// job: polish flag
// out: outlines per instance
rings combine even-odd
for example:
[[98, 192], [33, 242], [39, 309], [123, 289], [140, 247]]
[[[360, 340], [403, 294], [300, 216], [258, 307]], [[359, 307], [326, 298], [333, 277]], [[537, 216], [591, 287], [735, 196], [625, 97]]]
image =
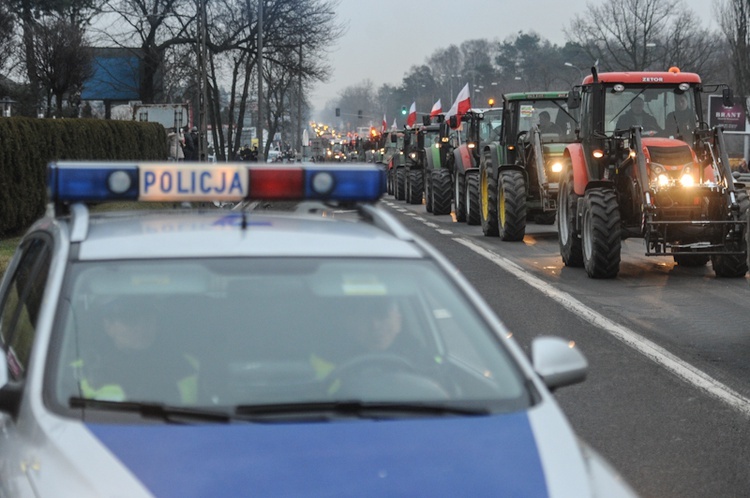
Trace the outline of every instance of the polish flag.
[[392, 130], [396, 130], [398, 129], [397, 126], [397, 118], [394, 118], [394, 120], [392, 126]]
[[414, 101], [411, 105], [407, 119], [407, 123], [405, 124], [409, 127], [413, 127], [416, 124], [417, 118], [416, 104]]
[[438, 116], [442, 111], [442, 106], [440, 98], [433, 106], [430, 114], [430, 118]]
[[387, 130], [387, 123], [386, 116], [384, 113], [382, 124], [382, 130], [381, 130], [384, 134]]
[[448, 121], [451, 116], [456, 116], [460, 127], [461, 118], [471, 107], [469, 87], [468, 82], [459, 93], [451, 108], [446, 115], [446, 121]]

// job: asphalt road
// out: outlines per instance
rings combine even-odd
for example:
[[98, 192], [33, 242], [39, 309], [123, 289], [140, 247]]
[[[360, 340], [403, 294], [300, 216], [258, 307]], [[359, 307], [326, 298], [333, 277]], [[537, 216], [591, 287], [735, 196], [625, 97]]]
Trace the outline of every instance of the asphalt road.
[[565, 268], [559, 256], [556, 227], [529, 224], [524, 242], [510, 243], [483, 236], [481, 228], [454, 222], [451, 216], [433, 216], [421, 205], [408, 205], [388, 195], [381, 204], [408, 227], [440, 250], [476, 287], [528, 353], [531, 339], [540, 335], [556, 335], [576, 341], [590, 362], [589, 378], [584, 383], [558, 390], [556, 396], [578, 434], [607, 458], [643, 497], [750, 497], [750, 312], [750, 279], [717, 279], [710, 266], [682, 269], [667, 258], [645, 257], [642, 240], [625, 240], [619, 276], [611, 280], [590, 280], [582, 268]]

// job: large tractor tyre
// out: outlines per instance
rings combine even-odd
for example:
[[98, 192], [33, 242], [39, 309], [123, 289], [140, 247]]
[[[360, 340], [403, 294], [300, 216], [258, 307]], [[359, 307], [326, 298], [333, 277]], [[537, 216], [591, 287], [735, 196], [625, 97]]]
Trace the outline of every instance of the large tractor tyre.
[[570, 170], [561, 178], [561, 182], [558, 201], [558, 211], [557, 215], [559, 236], [558, 237], [560, 251], [564, 264], [569, 267], [580, 267], [584, 266], [580, 234], [576, 228], [577, 206], [578, 195], [574, 192], [573, 174]]
[[409, 170], [404, 170], [404, 198], [405, 202], [410, 204], [411, 202], [411, 195], [410, 177]]
[[[711, 260], [714, 271], [717, 277], [734, 278], [742, 277], [748, 272], [748, 262], [746, 253], [741, 255], [715, 255], [711, 256]], [[750, 199], [746, 191], [737, 191], [736, 196], [739, 207], [740, 218], [743, 222], [742, 225], [747, 226], [747, 217], [749, 216], [750, 204]], [[725, 246], [728, 251], [747, 251], [747, 235], [740, 240], [728, 242]]]
[[408, 173], [408, 184], [409, 186], [407, 194], [407, 201], [411, 204], [422, 204], [423, 188], [423, 184], [422, 186], [423, 179], [421, 170], [411, 169]]
[[405, 195], [406, 179], [405, 170], [402, 168], [397, 168], [395, 174], [394, 188], [395, 194], [395, 199], [400, 201], [405, 200]]
[[498, 220], [499, 214], [499, 209], [498, 205], [500, 194], [498, 190], [498, 181], [493, 174], [491, 167], [491, 161], [488, 160], [484, 167], [480, 169], [479, 176], [479, 190], [480, 218], [482, 230], [485, 236], [491, 236], [495, 237], [499, 235], [499, 224]]
[[450, 171], [446, 169], [440, 169], [432, 171], [432, 181], [431, 190], [433, 215], [446, 215], [451, 213], [452, 188]]
[[466, 221], [468, 225], [479, 225], [481, 221], [479, 195], [479, 177], [476, 171], [466, 172], [465, 179], [465, 205]]
[[708, 255], [698, 254], [674, 254], [673, 257], [675, 263], [680, 266], [685, 267], [698, 267], [705, 266], [708, 262], [710, 258]]
[[433, 209], [432, 204], [432, 170], [427, 170], [424, 179], [424, 188], [425, 208], [428, 213], [432, 213]]
[[582, 238], [584, 266], [589, 277], [594, 278], [614, 278], [618, 275], [621, 256], [621, 222], [618, 202], [615, 191], [596, 188], [587, 191], [584, 200], [584, 208], [582, 228]]
[[394, 186], [395, 181], [394, 176], [394, 170], [392, 169], [388, 169], [386, 174], [387, 180], [387, 193], [391, 195], [395, 195]]
[[524, 176], [520, 171], [514, 170], [506, 170], [500, 172], [500, 180], [497, 189], [497, 216], [499, 228], [499, 234], [503, 241], [522, 241], [525, 234], [527, 212], [526, 199], [526, 189]]
[[467, 222], [466, 217], [465, 176], [460, 174], [456, 171], [453, 180], [453, 195], [456, 218], [458, 222]]

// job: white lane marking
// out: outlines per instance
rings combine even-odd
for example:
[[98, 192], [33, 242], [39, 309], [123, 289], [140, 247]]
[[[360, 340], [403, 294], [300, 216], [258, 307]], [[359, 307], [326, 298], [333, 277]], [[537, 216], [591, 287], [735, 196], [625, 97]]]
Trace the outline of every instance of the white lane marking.
[[422, 222], [426, 222], [426, 219], [418, 216], [415, 216], [414, 220]]
[[467, 239], [457, 237], [452, 239], [492, 262], [559, 303], [569, 310], [590, 323], [604, 330], [622, 342], [687, 382], [724, 402], [746, 416], [750, 416], [750, 400], [707, 374], [679, 358], [655, 343], [643, 337], [632, 330], [609, 319], [588, 307], [570, 295], [555, 288], [546, 282], [530, 274], [513, 262], [482, 247]]
[[436, 224], [431, 222], [425, 222], [424, 224], [429, 227], [432, 228], [439, 228], [439, 225]]
[[444, 235], [451, 235], [454, 233], [450, 230], [444, 229], [437, 228], [439, 229], [436, 229], [437, 232]]
[[406, 212], [405, 214], [408, 216], [416, 217], [416, 214], [412, 212]]

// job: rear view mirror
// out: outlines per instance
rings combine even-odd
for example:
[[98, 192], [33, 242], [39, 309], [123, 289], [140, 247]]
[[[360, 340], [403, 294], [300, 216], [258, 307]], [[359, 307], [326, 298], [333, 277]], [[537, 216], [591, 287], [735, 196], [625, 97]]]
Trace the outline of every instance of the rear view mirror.
[[420, 132], [420, 133], [417, 134], [417, 148], [420, 149], [424, 148], [424, 134]]
[[398, 141], [398, 137], [395, 133], [391, 133], [393, 134], [390, 134], [390, 142], [393, 143], [397, 143]]
[[431, 118], [429, 115], [425, 115], [424, 117], [423, 115], [423, 123], [426, 127], [427, 126], [431, 124]]
[[571, 90], [568, 95], [567, 104], [568, 109], [576, 109], [580, 107], [581, 100], [581, 96], [580, 91], [576, 90]]
[[733, 93], [731, 89], [732, 88], [724, 88], [722, 91], [722, 103], [724, 107], [733, 107], [734, 103], [733, 102]]
[[587, 377], [588, 363], [582, 353], [569, 342], [557, 337], [542, 336], [535, 338], [532, 342], [532, 361], [534, 369], [550, 390], [581, 382]]
[[454, 115], [449, 118], [449, 126], [453, 129], [454, 129], [458, 128], [459, 124], [458, 125], [458, 120], [456, 115]]

